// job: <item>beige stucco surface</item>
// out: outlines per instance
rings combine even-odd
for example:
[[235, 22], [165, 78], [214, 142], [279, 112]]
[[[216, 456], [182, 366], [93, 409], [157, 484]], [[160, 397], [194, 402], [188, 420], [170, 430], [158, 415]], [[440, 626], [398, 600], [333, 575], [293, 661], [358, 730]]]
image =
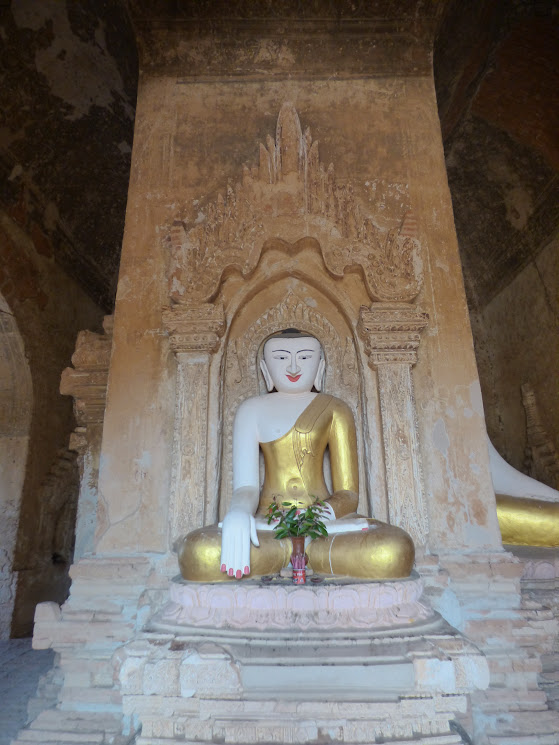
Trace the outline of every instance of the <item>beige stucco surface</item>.
[[[393, 227], [410, 206], [416, 216], [426, 278], [416, 304], [431, 317], [419, 349], [419, 360], [413, 371], [430, 530], [429, 547], [436, 552], [500, 545], [485, 444], [483, 411], [461, 274], [433, 87], [428, 76], [339, 80], [186, 83], [171, 77], [144, 78], [140, 84], [127, 215], [115, 315], [114, 336], [100, 474], [97, 550], [102, 552], [167, 551], [168, 501], [172, 455], [175, 362], [162, 327], [161, 308], [168, 305], [165, 240], [177, 214], [191, 226], [204, 219], [205, 205], [241, 178], [243, 163], [257, 164], [259, 143], [274, 135], [279, 108], [284, 101], [294, 102], [304, 130], [308, 125], [319, 144], [322, 163], [334, 163], [338, 182], [352, 181], [356, 196], [378, 226]], [[289, 240], [306, 235], [303, 222], [291, 226]], [[222, 291], [225, 302], [238, 280], [232, 278]]]

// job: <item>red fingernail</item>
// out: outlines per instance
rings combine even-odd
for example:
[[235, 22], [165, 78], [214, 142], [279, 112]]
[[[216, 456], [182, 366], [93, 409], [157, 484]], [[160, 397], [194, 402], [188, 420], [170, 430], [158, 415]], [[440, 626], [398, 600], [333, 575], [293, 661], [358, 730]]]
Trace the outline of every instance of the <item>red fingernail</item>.
[[230, 568], [228, 574], [230, 575], [228, 576], [233, 576], [233, 570], [234, 569]]
[[221, 572], [226, 572], [226, 566], [224, 562], [221, 566]]
[[241, 570], [237, 570], [236, 574], [236, 578], [239, 579], [242, 577], [242, 573]]
[[245, 566], [244, 570], [244, 574], [247, 575], [249, 574], [250, 570], [248, 566]]

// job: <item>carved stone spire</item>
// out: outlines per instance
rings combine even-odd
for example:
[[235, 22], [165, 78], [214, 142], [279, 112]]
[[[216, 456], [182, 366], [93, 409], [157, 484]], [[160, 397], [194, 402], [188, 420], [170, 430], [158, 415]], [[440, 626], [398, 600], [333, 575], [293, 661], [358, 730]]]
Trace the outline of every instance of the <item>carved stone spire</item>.
[[212, 300], [218, 293], [223, 277], [228, 270], [235, 269], [245, 277], [250, 276], [259, 263], [266, 240], [276, 234], [277, 219], [306, 217], [304, 232], [299, 238], [312, 237], [318, 239], [327, 271], [334, 277], [342, 277], [347, 271], [357, 269], [362, 273], [371, 300], [389, 302], [398, 301], [411, 302], [418, 294], [423, 282], [419, 243], [416, 237], [416, 220], [409, 211], [403, 215], [400, 227], [389, 230], [380, 228], [357, 198], [352, 181], [338, 183], [333, 164], [325, 167], [319, 157], [318, 142], [313, 141], [309, 128], [303, 133], [298, 115], [292, 103], [284, 103], [278, 117], [275, 140], [269, 136], [259, 149], [259, 166], [244, 167], [241, 183], [227, 186], [226, 192], [204, 208], [202, 221], [190, 226], [179, 216], [169, 231], [169, 294], [174, 303], [204, 303]]

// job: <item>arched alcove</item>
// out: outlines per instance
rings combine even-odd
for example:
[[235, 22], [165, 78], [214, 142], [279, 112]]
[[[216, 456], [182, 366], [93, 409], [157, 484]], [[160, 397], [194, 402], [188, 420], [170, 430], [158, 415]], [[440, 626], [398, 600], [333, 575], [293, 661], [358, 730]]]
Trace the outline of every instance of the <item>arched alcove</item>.
[[2, 517], [0, 524], [0, 638], [9, 638], [16, 590], [17, 576], [13, 569], [13, 562], [16, 545], [19, 518], [28, 451], [33, 396], [31, 376], [25, 353], [24, 344], [15, 319], [6, 301], [0, 293], [0, 513]]
[[[355, 339], [353, 329], [347, 322], [339, 307], [328, 301], [324, 294], [304, 280], [274, 278], [267, 287], [260, 289], [233, 318], [227, 338], [227, 350], [224, 367], [221, 478], [219, 506], [220, 516], [224, 514], [231, 498], [232, 438], [233, 419], [239, 404], [248, 397], [265, 393], [265, 387], [258, 371], [258, 363], [264, 341], [272, 334], [289, 327], [294, 327], [319, 339], [322, 345], [326, 361], [325, 391], [344, 400], [352, 409], [357, 426], [361, 489], [360, 510], [366, 513], [379, 512], [374, 506], [385, 499], [384, 491], [371, 495], [371, 487], [364, 467], [366, 446], [364, 432], [370, 430], [366, 415], [362, 406], [363, 386], [362, 376], [357, 372], [361, 369], [360, 350]], [[370, 438], [378, 445], [375, 460], [382, 462], [379, 422], [372, 424], [377, 430], [376, 437]], [[327, 482], [328, 478], [328, 461], [326, 461]]]

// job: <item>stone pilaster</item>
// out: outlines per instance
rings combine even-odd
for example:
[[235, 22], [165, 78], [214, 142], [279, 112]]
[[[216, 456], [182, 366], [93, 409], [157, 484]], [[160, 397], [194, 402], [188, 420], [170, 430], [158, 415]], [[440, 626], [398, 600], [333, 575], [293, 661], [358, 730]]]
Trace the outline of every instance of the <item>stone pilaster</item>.
[[399, 303], [375, 303], [369, 308], [362, 308], [358, 325], [359, 332], [365, 343], [370, 366], [377, 371], [383, 435], [383, 441], [388, 497], [389, 521], [408, 531], [418, 546], [426, 545], [428, 530], [428, 521], [424, 497], [423, 479], [419, 448], [416, 410], [411, 369], [416, 361], [421, 332], [428, 324], [428, 315], [407, 304]]
[[205, 517], [207, 476], [209, 380], [211, 357], [218, 347], [220, 338], [225, 328], [224, 312], [221, 307], [209, 303], [195, 306], [179, 305], [163, 310], [163, 324], [169, 335], [170, 343], [177, 359], [176, 397], [170, 508], [169, 534], [171, 545], [184, 534], [204, 525]]
[[96, 519], [99, 464], [109, 367], [112, 342], [113, 316], [106, 316], [103, 323], [104, 334], [98, 334], [88, 331], [79, 332], [72, 361], [73, 367], [66, 368], [62, 373], [60, 387], [61, 394], [74, 396], [74, 409], [77, 425], [70, 438], [69, 448], [77, 452], [80, 475], [80, 491], [76, 524], [76, 540], [74, 554], [74, 562], [84, 554], [93, 550]]

